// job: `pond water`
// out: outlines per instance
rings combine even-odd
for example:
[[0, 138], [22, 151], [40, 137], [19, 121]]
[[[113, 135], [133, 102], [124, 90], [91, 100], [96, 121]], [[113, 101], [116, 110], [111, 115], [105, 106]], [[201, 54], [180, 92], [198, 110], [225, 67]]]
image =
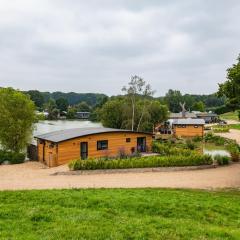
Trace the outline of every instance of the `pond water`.
[[204, 144], [203, 147], [203, 152], [204, 154], [208, 154], [212, 156], [220, 155], [223, 156], [230, 156], [230, 153], [226, 150], [224, 146], [217, 146], [213, 144]]

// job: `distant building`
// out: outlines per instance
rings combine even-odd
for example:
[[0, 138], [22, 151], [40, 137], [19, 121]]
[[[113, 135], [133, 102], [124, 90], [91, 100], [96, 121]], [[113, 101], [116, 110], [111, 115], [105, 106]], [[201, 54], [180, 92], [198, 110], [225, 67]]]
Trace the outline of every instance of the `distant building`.
[[196, 114], [197, 118], [202, 119], [206, 122], [204, 123], [214, 123], [218, 122], [219, 118], [217, 114], [213, 113], [201, 112], [202, 113], [198, 113]]
[[88, 119], [90, 116], [90, 112], [76, 112], [75, 117], [79, 119]]
[[187, 118], [197, 118], [196, 114], [192, 112], [182, 112], [178, 113], [170, 113], [170, 117], [168, 118], [172, 119], [176, 119]]
[[205, 122], [204, 119], [193, 119], [189, 118], [187, 119], [177, 119], [172, 122], [173, 135], [176, 137], [194, 137], [198, 136], [203, 137], [204, 133], [204, 126]]

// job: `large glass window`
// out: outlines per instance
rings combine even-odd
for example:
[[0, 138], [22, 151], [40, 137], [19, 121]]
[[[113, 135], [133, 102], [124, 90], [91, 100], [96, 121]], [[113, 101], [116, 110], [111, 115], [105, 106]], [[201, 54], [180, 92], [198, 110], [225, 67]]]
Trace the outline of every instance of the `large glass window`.
[[108, 149], [108, 140], [100, 140], [102, 141], [97, 141], [97, 150], [104, 150]]

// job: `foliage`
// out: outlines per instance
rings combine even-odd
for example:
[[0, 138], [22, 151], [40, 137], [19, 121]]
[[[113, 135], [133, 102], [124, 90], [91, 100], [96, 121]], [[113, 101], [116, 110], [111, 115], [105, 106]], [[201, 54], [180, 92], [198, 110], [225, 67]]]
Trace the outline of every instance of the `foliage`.
[[235, 129], [240, 130], [240, 124], [230, 124], [229, 127], [231, 129]]
[[106, 169], [115, 169], [138, 168], [162, 167], [186, 166], [194, 166], [212, 164], [212, 158], [208, 155], [192, 154], [187, 156], [180, 155], [162, 156], [150, 156], [133, 158], [119, 159], [107, 160], [99, 159], [77, 160], [71, 161], [69, 164], [69, 168], [72, 170], [83, 170]]
[[197, 101], [199, 102], [195, 102], [192, 107], [192, 110], [197, 111], [204, 112], [205, 110], [205, 104], [201, 101]]
[[228, 112], [220, 115], [221, 119], [230, 120], [238, 120], [238, 112], [236, 111], [232, 112]]
[[76, 110], [80, 112], [90, 112], [91, 110], [90, 106], [85, 102], [81, 102], [75, 106]]
[[[111, 98], [105, 103], [101, 109], [96, 112], [98, 116], [95, 118], [101, 120], [103, 126], [108, 127], [127, 129], [131, 129], [132, 125], [132, 110], [126, 97], [117, 97]], [[162, 122], [166, 120], [168, 116], [168, 110], [166, 106], [161, 104], [159, 101], [153, 100], [147, 99], [149, 100], [145, 100], [144, 112], [142, 116], [142, 110], [143, 106], [141, 101], [137, 101], [135, 105], [135, 121], [141, 124], [139, 126], [135, 124], [134, 130], [145, 131], [149, 131], [151, 132], [153, 128], [157, 123]]]
[[23, 163], [25, 159], [25, 154], [21, 153], [13, 152], [8, 151], [0, 150], [0, 164], [1, 164], [5, 161], [7, 161], [11, 163], [12, 164], [14, 164]]
[[44, 101], [44, 96], [37, 90], [30, 90], [26, 92], [25, 93], [29, 95], [31, 100], [35, 103], [36, 107], [41, 108], [43, 107]]
[[186, 141], [186, 145], [187, 149], [194, 150], [196, 147], [195, 143], [190, 139], [187, 139]]
[[179, 104], [181, 102], [185, 102], [186, 104], [186, 109], [189, 110], [196, 110], [193, 107], [195, 103], [202, 102], [208, 111], [209, 110], [213, 109], [213, 111], [218, 107], [223, 106], [225, 103], [225, 97], [219, 97], [215, 94], [205, 95], [193, 95], [187, 94], [181, 95], [183, 94], [179, 91], [170, 89], [163, 98], [160, 98], [164, 103], [168, 105], [170, 111], [173, 112], [180, 112], [181, 108]]
[[67, 111], [69, 104], [67, 99], [65, 98], [60, 98], [56, 100], [56, 106], [61, 112], [66, 111]]
[[219, 84], [219, 88], [218, 92], [219, 96], [226, 96], [227, 98], [227, 100], [226, 105], [230, 107], [233, 110], [239, 109], [240, 107], [240, 54], [239, 57], [237, 59], [237, 63], [232, 65], [232, 67], [227, 69], [227, 80], [225, 83]]
[[48, 117], [46, 117], [50, 120], [55, 120], [57, 119], [59, 114], [59, 109], [58, 111], [56, 103], [54, 99], [49, 99], [49, 100], [45, 105], [45, 109], [46, 109], [48, 113]]
[[[138, 131], [141, 125], [142, 120], [146, 111], [145, 112], [146, 103], [146, 99], [152, 96], [153, 96], [154, 91], [152, 91], [150, 84], [146, 84], [146, 82], [142, 78], [135, 75], [131, 77], [131, 81], [128, 83], [128, 87], [124, 86], [122, 90], [126, 95], [130, 101], [131, 109], [131, 128], [132, 132], [135, 128], [137, 132]], [[136, 121], [136, 109], [137, 101], [141, 106], [141, 110], [138, 115], [140, 115], [138, 121]]]
[[215, 161], [217, 161], [218, 165], [228, 165], [230, 160], [230, 157], [226, 156], [219, 155], [215, 155], [214, 158]]
[[75, 119], [76, 111], [76, 109], [72, 107], [69, 107], [67, 113], [67, 117], [66, 115], [67, 119]]
[[210, 133], [205, 134], [204, 139], [205, 142], [214, 143], [217, 145], [224, 145], [226, 143], [230, 142], [230, 140], [228, 140], [222, 137], [214, 135], [214, 134], [210, 132]]
[[237, 162], [240, 160], [240, 149], [239, 145], [235, 143], [232, 143], [227, 146], [227, 150], [230, 152], [232, 161]]
[[86, 189], [52, 190], [4, 191], [0, 192], [0, 201], [1, 205], [0, 214], [1, 217], [0, 222], [1, 226], [0, 239], [38, 240], [41, 239], [56, 240], [69, 239], [73, 240], [84, 239], [88, 240], [96, 239], [101, 240], [140, 239], [177, 240], [200, 239], [205, 240], [236, 239], [240, 239], [239, 219], [240, 205], [239, 207], [240, 195], [238, 190], [214, 191], [163, 189], [156, 189], [147, 188], [143, 189]]
[[11, 88], [2, 88], [0, 91], [0, 142], [3, 148], [14, 152], [18, 152], [25, 148], [31, 136], [33, 128], [33, 124], [36, 120], [34, 103], [31, 101], [29, 96]]
[[213, 125], [213, 132], [218, 133], [224, 133], [229, 132], [230, 128], [228, 125], [222, 125], [224, 126], [219, 125], [215, 125], [214, 127]]

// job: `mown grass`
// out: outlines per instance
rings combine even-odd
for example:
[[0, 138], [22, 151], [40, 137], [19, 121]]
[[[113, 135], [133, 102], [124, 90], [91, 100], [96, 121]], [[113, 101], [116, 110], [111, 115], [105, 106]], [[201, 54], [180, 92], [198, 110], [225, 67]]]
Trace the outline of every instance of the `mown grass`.
[[238, 118], [238, 113], [236, 110], [235, 112], [231, 112], [225, 113], [220, 115], [221, 119], [230, 120], [238, 120], [236, 121], [240, 120]]
[[229, 125], [230, 129], [235, 129], [240, 130], [240, 124], [233, 124]]
[[240, 192], [235, 191], [221, 192], [215, 192], [184, 190], [142, 189], [113, 189], [109, 190], [105, 189], [91, 189], [87, 190], [55, 190], [33, 191], [11, 191], [0, 192], [0, 239], [22, 239], [27, 240], [34, 239], [59, 239], [134, 239], [169, 239], [173, 240], [186, 239], [240, 239]]

